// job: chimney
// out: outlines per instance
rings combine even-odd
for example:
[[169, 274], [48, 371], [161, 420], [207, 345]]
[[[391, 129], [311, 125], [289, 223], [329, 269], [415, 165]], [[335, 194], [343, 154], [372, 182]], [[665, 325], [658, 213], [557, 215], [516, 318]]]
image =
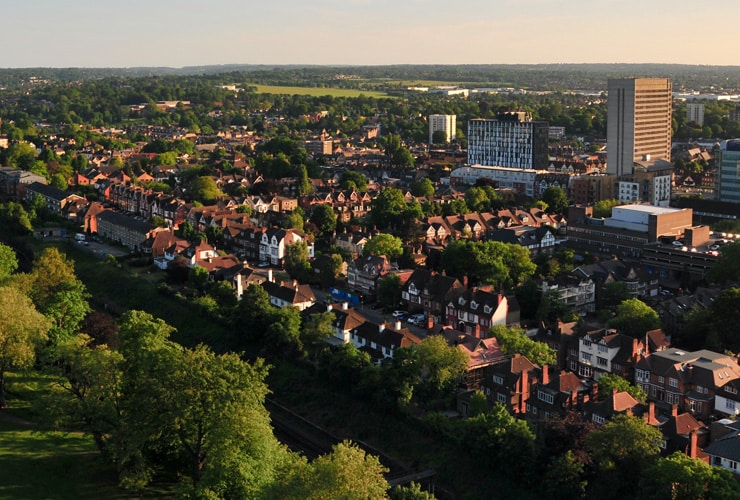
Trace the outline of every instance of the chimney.
[[549, 378], [549, 369], [548, 365], [543, 365], [542, 368], [542, 382], [541, 380], [542, 385], [548, 385], [550, 381]]
[[655, 420], [655, 403], [651, 400], [648, 405], [647, 422], [650, 426]]
[[385, 322], [383, 320], [378, 326], [379, 328], [379, 332], [382, 333], [385, 329]]
[[332, 304], [327, 304], [327, 312], [331, 312], [333, 308]]
[[273, 276], [272, 269], [268, 269], [267, 274], [267, 280], [270, 282], [274, 281], [273, 280]]
[[521, 385], [519, 392], [519, 398], [518, 402], [519, 408], [519, 413], [526, 414], [526, 401], [529, 397], [529, 372], [526, 370], [522, 370], [520, 380], [519, 382]]
[[692, 430], [689, 435], [690, 441], [688, 455], [691, 458], [697, 458], [697, 444], [698, 438], [696, 430]]
[[397, 330], [401, 330], [402, 326], [402, 322], [400, 320], [396, 320], [394, 324], [394, 328]]
[[677, 417], [678, 413], [678, 405], [674, 403], [674, 404], [671, 405], [671, 414], [673, 417]]
[[463, 287], [467, 289], [468, 287], [468, 283], [469, 279], [467, 275], [463, 276]]
[[348, 303], [347, 301], [343, 301], [341, 305], [341, 309], [344, 310], [348, 310]]
[[427, 330], [431, 332], [434, 326], [434, 317], [431, 313], [427, 318]]

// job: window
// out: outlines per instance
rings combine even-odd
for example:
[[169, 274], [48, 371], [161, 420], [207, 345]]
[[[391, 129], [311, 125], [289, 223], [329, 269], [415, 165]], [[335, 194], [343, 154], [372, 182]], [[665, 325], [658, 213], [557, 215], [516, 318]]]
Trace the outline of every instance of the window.
[[502, 376], [498, 375], [493, 375], [493, 381], [494, 383], [499, 385], [503, 385], [504, 381]]
[[696, 392], [700, 394], [702, 394], [704, 390], [703, 386], [699, 385], [697, 385], [696, 388]]
[[582, 360], [586, 362], [591, 362], [593, 356], [589, 353], [582, 353]]
[[735, 411], [735, 402], [736, 401], [727, 399], [726, 401], [725, 399], [725, 407], [728, 411], [729, 410], [734, 413]]
[[598, 344], [598, 351], [601, 352], [608, 352], [608, 348], [606, 345], [602, 344]]
[[731, 386], [729, 384], [725, 386], [725, 391], [728, 393], [733, 394], [737, 394], [737, 390], [735, 387]]
[[554, 400], [554, 395], [553, 395], [539, 389], [538, 394], [538, 399], [549, 404], [553, 404]]
[[670, 377], [669, 380], [669, 385], [672, 387], [677, 388], [678, 386], [678, 381], [676, 378]]
[[507, 401], [506, 395], [501, 393], [498, 393], [497, 396], [497, 401], [502, 403], [506, 403]]
[[590, 347], [592, 343], [591, 342], [591, 341], [585, 338], [582, 339], [582, 340], [584, 347]]
[[602, 367], [606, 367], [608, 365], [608, 361], [606, 358], [598, 357], [597, 358], [597, 362], [598, 366]]
[[658, 383], [663, 384], [664, 384], [665, 380], [663, 376], [659, 376], [658, 379]]
[[605, 419], [603, 416], [595, 414], [593, 414], [592, 417], [593, 422], [597, 424], [601, 424], [605, 423]]
[[570, 370], [574, 372], [578, 370], [578, 363], [575, 361], [571, 361], [570, 366]]
[[580, 377], [591, 378], [593, 375], [593, 369], [589, 366], [585, 365], [581, 365], [578, 372]]
[[730, 460], [728, 462], [728, 467], [733, 470], [737, 470], [738, 464], [737, 462]]

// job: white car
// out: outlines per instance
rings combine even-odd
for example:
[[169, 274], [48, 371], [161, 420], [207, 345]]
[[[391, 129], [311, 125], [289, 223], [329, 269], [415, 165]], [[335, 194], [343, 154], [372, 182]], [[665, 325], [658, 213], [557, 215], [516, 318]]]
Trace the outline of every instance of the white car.
[[674, 240], [672, 243], [673, 246], [680, 247], [684, 246], [684, 243], [682, 241], [678, 240]]

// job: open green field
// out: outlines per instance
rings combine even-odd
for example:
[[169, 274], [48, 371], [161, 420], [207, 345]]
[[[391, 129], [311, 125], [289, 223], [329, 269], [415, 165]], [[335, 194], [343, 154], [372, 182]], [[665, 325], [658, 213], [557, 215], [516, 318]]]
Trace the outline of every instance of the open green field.
[[281, 94], [294, 95], [325, 96], [329, 95], [335, 97], [357, 97], [361, 95], [376, 98], [385, 98], [390, 96], [384, 92], [372, 91], [367, 91], [352, 89], [330, 88], [320, 88], [285, 86], [254, 85], [257, 89], [257, 93]]

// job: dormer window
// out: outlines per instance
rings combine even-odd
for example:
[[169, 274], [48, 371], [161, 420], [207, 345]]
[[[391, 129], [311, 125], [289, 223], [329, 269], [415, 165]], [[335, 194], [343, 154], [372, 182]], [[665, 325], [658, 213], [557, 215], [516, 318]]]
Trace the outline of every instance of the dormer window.
[[488, 305], [485, 305], [483, 309], [485, 315], [486, 314], [490, 314], [492, 311], [492, 307]]
[[477, 309], [479, 304], [473, 300], [470, 305], [471, 309], [475, 310]]
[[458, 302], [460, 306], [461, 305], [463, 306], [465, 305], [467, 301], [462, 297], [460, 297]]

